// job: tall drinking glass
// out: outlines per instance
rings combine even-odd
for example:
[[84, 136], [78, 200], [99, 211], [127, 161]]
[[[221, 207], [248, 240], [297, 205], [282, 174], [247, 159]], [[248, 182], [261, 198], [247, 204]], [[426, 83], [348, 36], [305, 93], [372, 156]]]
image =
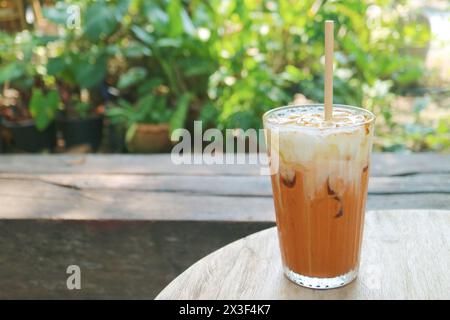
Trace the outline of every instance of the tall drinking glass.
[[375, 116], [369, 111], [352, 106], [334, 105], [332, 121], [324, 121], [322, 104], [280, 107], [269, 111], [262, 117], [266, 131], [266, 143], [272, 171], [271, 179], [280, 247], [285, 274], [292, 281], [303, 286], [319, 289], [336, 288], [347, 284], [356, 278], [359, 265], [369, 173]]

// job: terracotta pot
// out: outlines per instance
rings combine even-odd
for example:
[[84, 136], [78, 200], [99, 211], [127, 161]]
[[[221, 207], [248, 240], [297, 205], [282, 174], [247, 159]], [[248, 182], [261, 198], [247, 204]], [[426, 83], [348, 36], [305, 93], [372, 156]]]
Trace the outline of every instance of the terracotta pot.
[[127, 149], [132, 152], [141, 153], [151, 153], [166, 152], [170, 151], [171, 145], [169, 134], [169, 126], [166, 122], [162, 124], [135, 124], [134, 133], [129, 137], [127, 137]]

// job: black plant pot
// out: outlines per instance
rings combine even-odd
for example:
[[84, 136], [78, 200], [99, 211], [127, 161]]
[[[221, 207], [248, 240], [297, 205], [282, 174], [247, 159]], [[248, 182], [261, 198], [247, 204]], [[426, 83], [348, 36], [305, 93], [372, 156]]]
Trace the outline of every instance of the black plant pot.
[[0, 153], [3, 153], [4, 151], [4, 143], [2, 134], [3, 124], [2, 126], [3, 120], [3, 119], [1, 115], [0, 116]]
[[97, 151], [101, 143], [102, 139], [103, 123], [103, 116], [93, 116], [84, 119], [74, 118], [62, 118], [58, 119], [58, 126], [62, 133], [66, 148], [79, 145], [89, 145], [93, 151]]
[[[4, 146], [3, 139], [0, 135], [0, 153], [3, 153], [4, 151]], [[1, 131], [1, 127], [0, 129]]]
[[108, 152], [113, 153], [122, 153], [126, 151], [125, 134], [126, 136], [126, 127], [123, 125], [117, 124], [113, 124], [110, 122], [106, 122], [105, 124], [107, 128], [106, 132], [107, 134], [107, 142]]
[[13, 138], [14, 146], [19, 149], [28, 152], [39, 152], [45, 150], [51, 151], [55, 148], [56, 144], [56, 127], [53, 121], [45, 130], [41, 131], [37, 129], [33, 120], [30, 120], [18, 122], [11, 122], [3, 119], [2, 123], [4, 127], [8, 128], [12, 134]]

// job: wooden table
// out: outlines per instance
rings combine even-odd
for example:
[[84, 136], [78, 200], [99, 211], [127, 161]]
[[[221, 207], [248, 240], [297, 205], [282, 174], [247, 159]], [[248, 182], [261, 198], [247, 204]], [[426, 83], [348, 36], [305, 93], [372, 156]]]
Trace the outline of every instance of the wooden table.
[[[107, 219], [185, 221], [274, 221], [272, 194], [269, 177], [259, 175], [259, 165], [173, 165], [168, 154], [147, 156], [139, 155], [0, 155], [0, 218]], [[441, 209], [450, 208], [450, 155], [425, 154], [392, 154], [386, 153], [373, 155], [367, 209]]]
[[157, 299], [450, 299], [450, 218], [450, 211], [416, 210], [386, 210], [367, 212], [359, 277], [350, 284], [342, 288], [330, 290], [314, 290], [298, 286], [283, 276], [277, 233], [275, 227], [262, 231], [230, 244], [200, 260], [178, 277], [158, 295]]
[[[259, 167], [255, 165], [218, 166], [192, 165], [177, 166], [171, 163], [170, 155], [2, 155], [0, 160], [0, 298], [153, 298], [171, 281], [191, 265], [209, 253], [229, 243], [252, 233], [274, 226], [274, 212], [269, 177], [259, 176]], [[450, 156], [433, 154], [394, 154], [386, 153], [373, 155], [367, 208], [371, 210], [392, 209], [450, 209]], [[85, 279], [83, 290], [76, 292], [65, 289], [65, 267], [75, 262], [80, 263]]]

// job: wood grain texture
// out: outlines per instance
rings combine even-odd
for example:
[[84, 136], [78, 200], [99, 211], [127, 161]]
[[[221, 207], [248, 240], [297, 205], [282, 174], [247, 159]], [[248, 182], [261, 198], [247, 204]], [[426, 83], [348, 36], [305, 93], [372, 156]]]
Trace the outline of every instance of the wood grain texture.
[[297, 286], [284, 277], [282, 271], [276, 229], [272, 228], [257, 233], [232, 243], [200, 260], [175, 279], [158, 295], [156, 299], [450, 299], [450, 211], [438, 210], [386, 210], [367, 212], [360, 270], [358, 278], [350, 284], [342, 288], [330, 290], [314, 290]]
[[[163, 175], [151, 176], [140, 175], [110, 174], [20, 174], [0, 173], [0, 182], [9, 183], [19, 181], [32, 183], [36, 182], [80, 190], [117, 190], [143, 192], [174, 192], [203, 195], [236, 196], [250, 196], [272, 197], [272, 192], [269, 176], [234, 176], [220, 175], [202, 176], [198, 175], [184, 176]], [[369, 194], [399, 194], [422, 193], [450, 193], [450, 174], [419, 174], [411, 176], [371, 177], [369, 184]]]
[[[101, 219], [165, 220], [252, 221], [273, 222], [275, 217], [269, 176], [259, 176], [259, 167], [255, 165], [215, 166], [202, 165], [176, 166], [171, 163], [169, 154], [148, 156], [136, 155], [0, 155], [0, 218]], [[375, 154], [373, 158], [367, 205], [367, 209], [450, 209], [450, 156], [430, 154], [399, 155], [395, 154]]]
[[[0, 173], [23, 173], [34, 174], [49, 173], [53, 174], [58, 173], [112, 174], [169, 175], [259, 175], [259, 165], [174, 165], [171, 161], [170, 154], [142, 155], [123, 155], [97, 154], [75, 155], [63, 154], [61, 155], [0, 155]], [[413, 175], [419, 173], [450, 173], [450, 155], [427, 153], [404, 154], [388, 153], [374, 153], [371, 162], [371, 176]]]
[[[46, 182], [36, 179], [0, 179], [0, 217], [12, 219], [37, 218], [62, 219], [115, 219], [144, 220], [243, 221], [274, 221], [275, 217], [272, 196], [264, 196], [233, 192], [233, 185], [229, 185], [230, 189], [214, 190], [215, 184], [203, 184], [213, 191], [206, 193], [184, 190], [167, 190], [166, 187], [152, 191], [115, 188], [87, 189]], [[408, 208], [414, 209], [421, 208], [450, 208], [450, 198], [447, 193], [399, 194], [368, 194], [367, 209]], [[239, 183], [235, 183], [237, 191], [242, 187]], [[258, 189], [257, 184], [253, 188]]]

